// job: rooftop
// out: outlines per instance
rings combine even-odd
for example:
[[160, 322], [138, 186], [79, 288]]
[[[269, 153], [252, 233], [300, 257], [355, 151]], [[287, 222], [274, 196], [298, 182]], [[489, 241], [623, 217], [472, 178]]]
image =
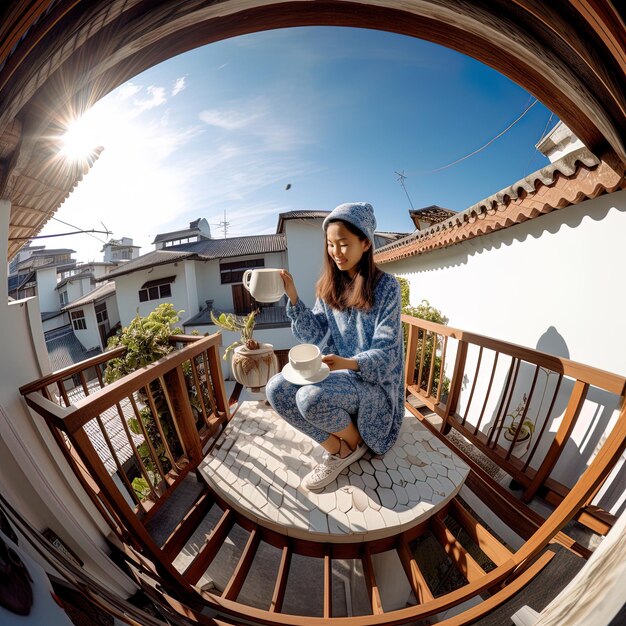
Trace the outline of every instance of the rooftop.
[[263, 235], [217, 239], [209, 239], [170, 247], [166, 250], [158, 250], [150, 252], [126, 263], [118, 269], [97, 280], [106, 280], [156, 266], [173, 263], [183, 260], [199, 260], [203, 261], [217, 259], [275, 252], [280, 252], [286, 250], [286, 240], [283, 234]]
[[546, 213], [622, 188], [626, 183], [623, 169], [600, 160], [585, 148], [581, 148], [490, 196], [478, 202], [451, 218], [417, 232], [377, 250], [375, 258], [377, 263], [383, 264], [442, 248], [532, 219], [537, 218]]
[[115, 293], [115, 282], [107, 282], [97, 287], [82, 297], [70, 303], [61, 310], [66, 311], [92, 303], [112, 295]]

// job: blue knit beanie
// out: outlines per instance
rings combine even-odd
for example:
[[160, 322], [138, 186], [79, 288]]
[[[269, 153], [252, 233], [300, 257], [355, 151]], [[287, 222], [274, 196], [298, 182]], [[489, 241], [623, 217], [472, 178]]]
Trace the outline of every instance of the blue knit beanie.
[[354, 203], [347, 203], [337, 206], [325, 219], [323, 223], [323, 228], [325, 232], [329, 224], [332, 220], [339, 220], [350, 223], [355, 226], [366, 236], [369, 241], [373, 243], [376, 226], [376, 221], [373, 208], [371, 204], [363, 202], [358, 202]]

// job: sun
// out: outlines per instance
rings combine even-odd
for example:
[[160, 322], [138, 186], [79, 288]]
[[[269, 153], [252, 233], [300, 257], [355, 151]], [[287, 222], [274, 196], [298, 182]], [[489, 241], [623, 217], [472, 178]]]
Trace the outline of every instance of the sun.
[[67, 124], [66, 132], [62, 135], [60, 151], [67, 158], [73, 160], [78, 160], [87, 158], [95, 152], [96, 148], [104, 144], [109, 124], [107, 120], [96, 109], [92, 108], [83, 115]]

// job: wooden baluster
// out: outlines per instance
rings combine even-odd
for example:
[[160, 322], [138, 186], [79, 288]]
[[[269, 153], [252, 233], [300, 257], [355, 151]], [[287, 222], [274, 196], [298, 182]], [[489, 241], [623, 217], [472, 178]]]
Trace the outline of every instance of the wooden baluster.
[[324, 572], [323, 593], [323, 617], [328, 618], [332, 617], [332, 546], [326, 543], [324, 546], [323, 568]]
[[210, 368], [208, 358], [207, 351], [203, 351], [201, 355], [203, 365], [204, 369], [205, 379], [205, 388], [213, 414], [218, 417], [217, 403], [213, 387], [213, 383], [211, 377]]
[[138, 451], [132, 434], [127, 423], [124, 411], [120, 403], [116, 403], [116, 407], [120, 421], [127, 437], [133, 452], [133, 455], [140, 469], [142, 475], [148, 484], [151, 494], [151, 496], [155, 502], [159, 498], [155, 490], [155, 485], [149, 474], [141, 457]]
[[[491, 375], [485, 395], [485, 397], [479, 418], [475, 427], [473, 435], [476, 435], [480, 428], [488, 402], [495, 377], [499, 355], [499, 352], [495, 352], [494, 363], [493, 363]], [[481, 348], [482, 351], [482, 345]]]
[[182, 445], [187, 457], [192, 464], [197, 465], [202, 461], [202, 448], [191, 405], [182, 366], [181, 365], [164, 376], [161, 381], [176, 429]]
[[[544, 432], [550, 421], [553, 409], [560, 390], [561, 383], [564, 375], [560, 374], [559, 375], [551, 401], [541, 428], [536, 438], [522, 471], [526, 471], [527, 470], [540, 442]], [[539, 416], [537, 416], [537, 420], [539, 420]]]
[[231, 509], [226, 509], [220, 519], [207, 538], [202, 548], [184, 572], [183, 576], [191, 584], [195, 584], [202, 576], [214, 559], [235, 522], [235, 517]]
[[153, 417], [153, 420], [157, 428], [166, 455], [171, 465], [172, 470], [177, 469], [181, 469], [176, 463], [161, 424], [161, 420], [157, 410], [153, 395], [149, 384], [143, 388], [148, 400], [148, 404]]
[[444, 378], [445, 361], [448, 339], [447, 334], [443, 339], [443, 345], [439, 371], [439, 380], [437, 390], [436, 399], [436, 403], [439, 404], [441, 397]]
[[287, 585], [292, 552], [289, 541], [283, 548], [275, 585], [269, 609], [269, 612], [281, 612]]
[[61, 379], [57, 381], [57, 386], [64, 402], [66, 407], [70, 407], [71, 403], [67, 394], [64, 383]]
[[425, 353], [427, 337], [427, 331], [424, 329], [419, 329], [422, 331], [421, 348], [419, 364], [417, 382], [417, 386], [418, 392], [421, 392], [422, 384], [422, 377], [423, 369], [425, 358]]
[[399, 536], [396, 549], [402, 565], [410, 585], [418, 604], [423, 604], [435, 599], [421, 571], [410, 550], [409, 545], [404, 536]]
[[87, 382], [85, 376], [84, 370], [79, 371], [79, 376], [81, 383], [82, 388], [85, 395], [85, 397], [89, 396], [89, 390]]
[[[531, 385], [524, 408], [522, 415], [518, 419], [518, 424], [514, 434], [513, 440], [512, 440], [505, 458], [508, 461], [517, 442], [525, 421], [532, 399], [537, 380], [540, 367], [537, 364]], [[529, 437], [533, 434], [529, 431]]]
[[432, 392], [432, 388], [434, 376], [434, 370], [437, 348], [438, 341], [438, 337], [437, 333], [433, 332], [433, 341], [430, 366], [426, 394], [427, 396], [431, 396]]
[[219, 354], [217, 346], [210, 346], [208, 349], [208, 358], [213, 389], [215, 393], [217, 406], [218, 411], [227, 416], [227, 419], [230, 419], [230, 413], [227, 394], [225, 389], [223, 376], [220, 361]]
[[406, 322], [408, 329], [407, 345], [405, 359], [405, 386], [408, 387], [415, 383], [415, 362], [417, 353], [418, 339], [418, 335], [419, 329], [415, 324]]
[[[178, 411], [182, 410], [182, 405], [188, 403], [188, 396], [183, 376], [183, 388], [182, 392], [177, 386], [178, 381], [171, 376], [172, 372], [169, 372], [158, 379], [166, 404], [176, 435], [178, 442], [182, 449], [182, 455], [190, 461], [190, 454], [188, 454], [185, 438], [183, 436], [179, 427], [179, 420]], [[169, 390], [171, 385], [172, 396], [180, 396], [184, 395], [187, 401], [186, 403], [181, 396], [174, 407]], [[166, 375], [168, 378], [167, 384], [165, 380]]]
[[449, 416], [454, 414], [456, 410], [463, 381], [464, 372], [467, 354], [468, 344], [464, 340], [459, 340], [457, 350], [455, 365], [450, 386], [450, 390], [444, 413], [442, 416], [441, 433], [445, 434], [449, 431], [450, 427], [448, 423]]
[[553, 441], [543, 461], [530, 484], [526, 489], [522, 497], [523, 502], [528, 503], [534, 496], [545, 480], [549, 475], [556, 464], [570, 436], [583, 405], [590, 385], [577, 379], [571, 395], [563, 418]]
[[476, 368], [470, 393], [466, 406], [466, 407], [461, 423], [464, 427], [465, 426], [470, 407], [472, 402], [475, 390], [476, 384], [479, 374], [481, 361], [482, 359], [483, 348], [484, 347], [480, 346], [478, 355]]
[[209, 419], [208, 421], [209, 413], [207, 408], [201, 383], [198, 373], [195, 358], [191, 358], [190, 362], [194, 384], [196, 389], [196, 393], [200, 401], [202, 416], [204, 424], [209, 428]]
[[131, 497], [141, 509], [145, 512], [145, 509], [142, 503], [129, 480], [127, 475], [123, 468], [116, 451], [113, 446], [100, 415], [95, 418], [101, 431], [106, 444], [117, 469], [117, 471], [126, 487]]
[[499, 407], [497, 412], [495, 421], [488, 438], [487, 445], [495, 448], [499, 439], [513, 394], [521, 360], [513, 357], [508, 372]]
[[364, 579], [370, 600], [372, 613], [375, 615], [380, 615], [384, 613], [381, 599], [375, 576], [371, 556], [371, 552], [369, 544], [365, 544], [361, 558], [364, 575]]
[[260, 529], [256, 526], [250, 533], [248, 540], [237, 565], [231, 577], [222, 594], [223, 599], [235, 601], [241, 590], [252, 565], [256, 552], [260, 543], [261, 533]]
[[157, 469], [158, 472], [165, 486], [167, 483], [166, 476], [159, 457], [155, 449], [152, 441], [148, 433], [135, 400], [132, 395], [128, 397], [134, 413], [144, 437], [144, 440], [148, 448], [152, 461]]
[[466, 578], [469, 583], [479, 580], [484, 577], [485, 572], [481, 567], [463, 546], [445, 524], [442, 520], [440, 514], [437, 514], [431, 518], [431, 528], [434, 535], [459, 572]]

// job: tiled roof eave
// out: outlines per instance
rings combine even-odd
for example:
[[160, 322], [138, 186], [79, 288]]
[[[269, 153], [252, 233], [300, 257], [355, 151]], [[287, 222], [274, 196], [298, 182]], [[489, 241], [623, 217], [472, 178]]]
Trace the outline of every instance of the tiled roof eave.
[[[532, 191], [517, 187], [517, 197], [513, 199], [502, 192], [491, 197], [495, 200], [489, 205], [484, 201], [460, 213], [454, 219], [434, 225], [427, 230], [410, 236], [403, 241], [392, 243], [375, 253], [375, 261], [380, 264], [397, 261], [444, 248], [521, 223], [559, 209], [621, 189], [626, 189], [625, 169], [616, 164], [600, 161], [591, 155], [596, 164], [589, 164], [590, 158], [576, 158], [577, 165], [573, 172], [564, 166], [559, 170], [559, 161], [526, 180], [535, 180]], [[551, 169], [551, 179], [544, 183], [540, 173]]]
[[[135, 265], [127, 269], [125, 265], [121, 267], [125, 269], [120, 269], [120, 271], [110, 272], [101, 277], [94, 279], [96, 283], [114, 279], [135, 272], [147, 270], [153, 267], [175, 263], [190, 260], [208, 260], [205, 256], [193, 253], [181, 254], [167, 258], [163, 258], [160, 260], [143, 265]], [[134, 262], [142, 258], [139, 256], [138, 258], [133, 260]], [[165, 251], [157, 251], [161, 253]]]

